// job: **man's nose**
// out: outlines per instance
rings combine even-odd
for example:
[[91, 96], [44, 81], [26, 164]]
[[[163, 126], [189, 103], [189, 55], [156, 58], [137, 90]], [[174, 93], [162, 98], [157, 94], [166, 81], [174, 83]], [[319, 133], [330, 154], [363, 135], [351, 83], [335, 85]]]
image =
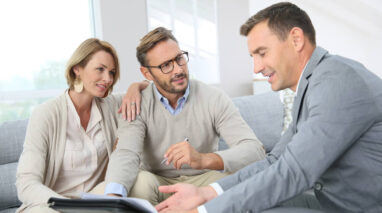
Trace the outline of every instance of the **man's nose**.
[[187, 65], [181, 65], [183, 66], [177, 65], [179, 64], [175, 61], [173, 61], [173, 67], [174, 65], [173, 72], [173, 73], [177, 74], [175, 73], [182, 73], [184, 71], [184, 67]]
[[263, 71], [264, 69], [264, 64], [263, 64], [261, 59], [254, 59], [254, 73], [258, 74], [259, 73]]

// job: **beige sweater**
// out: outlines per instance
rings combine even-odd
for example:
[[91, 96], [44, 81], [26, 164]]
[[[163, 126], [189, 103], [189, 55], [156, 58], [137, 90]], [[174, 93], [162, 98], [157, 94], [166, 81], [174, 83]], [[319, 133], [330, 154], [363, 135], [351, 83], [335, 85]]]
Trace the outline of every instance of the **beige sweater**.
[[[142, 93], [142, 99], [141, 112], [137, 119], [131, 123], [123, 122], [119, 117], [119, 127], [118, 132], [119, 142], [116, 149], [111, 156], [106, 176], [106, 183], [113, 182], [123, 184], [128, 191], [133, 184], [137, 175], [140, 164], [142, 169], [149, 171], [161, 176], [170, 177], [176, 177], [182, 175], [197, 175], [206, 171], [193, 169], [188, 166], [183, 165], [182, 169], [177, 170], [170, 166], [160, 163], [166, 150], [173, 144], [181, 141], [187, 137], [190, 143], [198, 152], [207, 153], [215, 152], [223, 158], [224, 166], [224, 170], [228, 172], [233, 172], [255, 161], [262, 160], [265, 156], [265, 152], [261, 143], [256, 137], [253, 132], [241, 117], [238, 110], [227, 96], [220, 91], [197, 81], [190, 81], [190, 92], [187, 101], [179, 114], [175, 115], [170, 114], [161, 103], [154, 90], [154, 85], [148, 86]], [[218, 145], [219, 137], [223, 138], [230, 147], [228, 150], [218, 151]]]
[[[18, 211], [20, 211], [30, 206], [38, 205], [47, 202], [50, 197], [63, 197], [50, 189], [55, 185], [61, 168], [66, 142], [67, 106], [65, 95], [62, 95], [56, 98], [38, 106], [32, 113], [29, 120], [23, 151], [20, 157], [16, 177], [16, 183], [19, 199], [23, 204]], [[109, 157], [116, 137], [117, 123], [117, 111], [121, 101], [121, 97], [110, 96], [104, 99], [96, 98], [96, 103], [102, 116], [101, 126], [104, 137], [107, 143], [106, 146]]]

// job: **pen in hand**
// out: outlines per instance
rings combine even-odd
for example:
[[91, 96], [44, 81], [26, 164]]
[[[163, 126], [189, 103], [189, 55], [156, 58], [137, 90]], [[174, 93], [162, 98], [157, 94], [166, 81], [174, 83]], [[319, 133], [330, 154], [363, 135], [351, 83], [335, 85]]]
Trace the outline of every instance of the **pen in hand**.
[[[161, 162], [160, 164], [163, 164], [169, 159], [165, 157]], [[186, 142], [189, 142], [189, 139], [187, 137], [183, 140]]]

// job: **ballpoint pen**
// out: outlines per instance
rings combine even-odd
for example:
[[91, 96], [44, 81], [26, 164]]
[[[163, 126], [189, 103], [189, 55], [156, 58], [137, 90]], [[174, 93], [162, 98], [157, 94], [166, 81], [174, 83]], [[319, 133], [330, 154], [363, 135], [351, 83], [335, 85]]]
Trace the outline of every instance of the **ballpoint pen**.
[[[160, 164], [164, 164], [168, 159], [169, 158], [164, 158], [161, 162]], [[186, 142], [189, 142], [189, 139], [187, 137], [183, 140]]]

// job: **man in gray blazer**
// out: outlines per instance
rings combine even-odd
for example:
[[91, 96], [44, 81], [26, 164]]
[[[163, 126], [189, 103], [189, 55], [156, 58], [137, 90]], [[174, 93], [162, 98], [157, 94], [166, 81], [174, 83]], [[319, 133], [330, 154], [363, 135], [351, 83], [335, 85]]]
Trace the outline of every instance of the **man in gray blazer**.
[[[257, 212], [278, 206], [299, 196], [306, 190], [313, 188], [317, 202], [325, 211], [344, 212], [382, 212], [382, 80], [357, 62], [343, 57], [331, 55], [324, 49], [316, 46], [314, 28], [307, 14], [295, 5], [290, 3], [278, 3], [262, 10], [250, 18], [241, 28], [241, 34], [247, 37], [249, 51], [254, 60], [254, 72], [269, 77], [268, 81], [274, 90], [289, 88], [297, 92], [293, 107], [293, 122], [272, 151], [265, 160], [254, 163], [223, 179], [206, 187], [197, 188], [190, 185], [181, 184], [164, 187], [160, 187], [160, 191], [168, 193], [175, 192], [170, 198], [155, 207], [160, 211], [184, 209], [193, 212], [240, 212], [244, 211]], [[267, 211], [278, 212], [274, 209]]]

